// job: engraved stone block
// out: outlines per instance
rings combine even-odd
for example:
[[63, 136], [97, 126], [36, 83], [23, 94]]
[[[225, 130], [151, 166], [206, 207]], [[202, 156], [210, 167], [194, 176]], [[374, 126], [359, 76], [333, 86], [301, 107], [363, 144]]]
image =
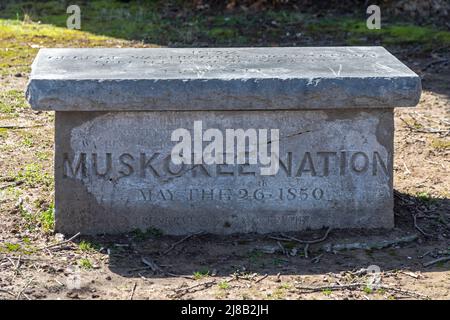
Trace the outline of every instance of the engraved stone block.
[[[39, 110], [55, 110], [55, 201], [56, 231], [64, 233], [82, 232], [86, 234], [127, 232], [136, 229], [157, 228], [168, 234], [184, 234], [200, 231], [222, 234], [248, 232], [296, 231], [311, 228], [389, 228], [393, 226], [393, 107], [415, 106], [422, 90], [419, 77], [381, 47], [327, 47], [320, 48], [144, 49], [41, 49], [34, 63], [26, 97], [33, 108]], [[170, 137], [175, 130], [183, 127], [195, 137], [195, 123], [202, 123], [201, 135], [212, 128], [224, 133], [229, 129], [253, 130], [260, 135], [263, 129], [279, 131], [279, 138], [267, 144], [278, 144], [278, 169], [274, 175], [263, 175], [259, 164], [243, 163], [224, 164], [208, 163], [174, 164], [170, 154], [176, 144]], [[203, 140], [201, 148], [209, 144]]]

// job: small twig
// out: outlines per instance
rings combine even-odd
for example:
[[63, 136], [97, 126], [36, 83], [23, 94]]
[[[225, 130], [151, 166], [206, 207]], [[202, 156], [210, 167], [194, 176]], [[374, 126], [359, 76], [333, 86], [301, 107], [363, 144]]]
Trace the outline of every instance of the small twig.
[[315, 264], [315, 263], [319, 263], [321, 258], [323, 255], [324, 254], [319, 254], [319, 255], [311, 259], [311, 262]]
[[7, 125], [4, 125], [0, 126], [0, 128], [13, 130], [20, 129], [26, 129], [40, 127], [46, 126], [43, 124], [40, 125], [26, 126]]
[[270, 238], [275, 240], [284, 241], [294, 241], [298, 242], [302, 244], [314, 244], [319, 243], [326, 240], [331, 230], [329, 227], [324, 235], [324, 236], [318, 239], [312, 240], [304, 240], [298, 239], [294, 237], [283, 234], [282, 233], [282, 237], [271, 236]]
[[53, 258], [54, 255], [53, 254], [51, 251], [52, 250], [50, 250], [46, 248], [47, 249], [44, 249], [47, 254], [51, 257]]
[[394, 196], [401, 200], [403, 203], [404, 204], [411, 204], [412, 202], [408, 197], [402, 194], [398, 191], [394, 189]]
[[57, 279], [53, 279], [54, 281], [62, 287], [66, 286], [65, 285]]
[[280, 248], [283, 254], [283, 255], [287, 255], [287, 252], [283, 245], [279, 242], [281, 241], [277, 241], [277, 244]]
[[203, 231], [202, 231], [200, 232], [199, 232], [188, 235], [180, 240], [174, 243], [166, 250], [161, 254], [165, 255], [175, 248], [178, 245], [194, 236], [199, 235], [203, 233]]
[[192, 277], [181, 275], [180, 275], [165, 271], [153, 261], [142, 257], [141, 260], [145, 265], [145, 267], [137, 268], [129, 270], [127, 271], [130, 272], [142, 271], [150, 269], [155, 273], [161, 273], [166, 276], [176, 277], [181, 278], [185, 278], [191, 280], [192, 280]]
[[55, 244], [49, 245], [39, 249], [37, 250], [43, 250], [52, 248], [53, 249], [69, 242], [70, 242], [76, 238], [82, 233], [79, 232], [73, 236], [72, 237], [68, 239]]
[[276, 281], [279, 282], [281, 281], [280, 276], [281, 278], [281, 273], [279, 273], [281, 272], [277, 273], [276, 277]]
[[418, 234], [415, 234], [392, 240], [385, 240], [377, 242], [371, 242], [363, 243], [355, 242], [357, 243], [335, 244], [334, 245], [330, 244], [324, 245], [323, 248], [326, 252], [336, 252], [346, 250], [361, 249], [368, 250], [377, 249], [381, 249], [395, 245], [406, 243], [414, 241], [418, 239]]
[[196, 288], [204, 286], [209, 286], [215, 283], [217, 281], [213, 280], [212, 281], [201, 283], [194, 285], [190, 287], [186, 288], [175, 289], [175, 291], [189, 291]]
[[383, 289], [388, 291], [392, 291], [397, 293], [406, 295], [419, 298], [425, 299], [429, 299], [430, 298], [426, 295], [419, 293], [407, 290], [399, 289], [388, 286], [382, 285], [377, 285], [378, 290], [379, 289]]
[[130, 295], [130, 296], [129, 300], [133, 300], [133, 299], [137, 285], [137, 284], [135, 281]]
[[408, 175], [409, 174], [411, 174], [411, 172], [404, 161], [403, 160], [403, 165], [405, 169], [405, 173]]
[[431, 254], [431, 252], [432, 254], [434, 250], [431, 250], [424, 253], [424, 254], [418, 257], [418, 258], [422, 259], [427, 256]]
[[428, 267], [438, 263], [443, 262], [450, 261], [450, 256], [446, 256], [436, 259], [430, 261], [423, 264], [424, 267]]
[[316, 292], [326, 290], [341, 290], [359, 288], [365, 284], [358, 283], [354, 283], [352, 284], [343, 284], [335, 285], [315, 286], [295, 286], [296, 289], [305, 291]]
[[424, 115], [417, 112], [411, 112], [414, 114], [422, 118], [440, 125], [450, 125], [450, 122], [449, 122], [444, 119], [440, 119], [434, 120], [436, 119], [429, 118], [425, 116]]
[[19, 269], [21, 265], [21, 260], [22, 256], [20, 255], [19, 255], [17, 263], [15, 267], [14, 274], [15, 275], [17, 275], [19, 271]]
[[420, 233], [426, 237], [432, 237], [434, 236], [430, 234], [425, 232], [424, 230], [420, 228], [417, 222], [417, 214], [412, 214], [415, 229], [419, 231]]
[[17, 296], [15, 294], [7, 290], [3, 289], [0, 288], [0, 292], [6, 293], [12, 296]]
[[307, 260], [309, 257], [308, 251], [309, 247], [309, 244], [307, 243], [304, 248], [304, 255]]
[[[296, 286], [296, 289], [312, 292], [316, 292], [326, 290], [338, 290], [355, 289], [368, 287], [366, 283], [353, 283], [351, 284], [346, 284], [332, 285], [312, 287], [300, 286]], [[394, 288], [389, 286], [381, 285], [376, 285], [376, 289], [382, 289], [406, 295], [415, 297], [428, 299], [429, 297], [425, 295], [418, 293], [410, 291]]]
[[[422, 125], [420, 126], [423, 128], [416, 128], [412, 126], [405, 120], [401, 117], [400, 116], [400, 120], [407, 126], [410, 131], [420, 132], [421, 133], [430, 133], [432, 134], [436, 133], [441, 134], [445, 134], [447, 135], [450, 131], [450, 130], [444, 130], [433, 128], [427, 128]], [[416, 121], [415, 119], [416, 123], [419, 123]], [[411, 117], [414, 119], [412, 116]]]
[[19, 300], [21, 295], [22, 295], [27, 288], [32, 282], [34, 279], [34, 277], [30, 279], [17, 295], [16, 298], [16, 300]]
[[154, 272], [162, 272], [162, 269], [154, 262], [143, 257], [142, 256], [141, 261]]
[[440, 59], [429, 62], [428, 64], [423, 67], [421, 71], [423, 72], [425, 71], [432, 66], [436, 64], [438, 64], [448, 62], [448, 59], [444, 58], [440, 58]]
[[260, 282], [268, 277], [268, 274], [265, 274], [265, 275], [255, 281], [255, 283], [259, 283]]
[[15, 269], [16, 265], [12, 259], [13, 258], [7, 257], [6, 258], [12, 266], [13, 267], [14, 267]]
[[399, 272], [415, 279], [418, 279], [422, 277], [423, 276], [419, 273], [410, 272], [406, 271], [401, 271]]
[[[202, 283], [194, 285], [190, 287], [184, 288], [175, 289], [174, 291], [175, 291], [174, 297], [179, 298], [184, 295], [190, 293], [206, 289], [212, 286], [212, 285], [216, 283], [215, 279], [211, 281]], [[192, 292], [193, 289], [198, 289], [193, 291]]]
[[16, 181], [12, 182], [5, 184], [1, 186], [0, 185], [0, 189], [4, 189], [12, 186], [18, 186], [24, 183], [22, 182], [24, 181]]

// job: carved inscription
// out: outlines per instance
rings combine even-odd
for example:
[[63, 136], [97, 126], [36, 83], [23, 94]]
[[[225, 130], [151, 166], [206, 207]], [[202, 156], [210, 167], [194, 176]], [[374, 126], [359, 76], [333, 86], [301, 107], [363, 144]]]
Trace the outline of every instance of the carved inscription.
[[[369, 179], [379, 176], [389, 177], [390, 155], [380, 151], [326, 151], [310, 152], [287, 152], [279, 159], [280, 167], [276, 177], [281, 178], [276, 184], [272, 185], [273, 177], [260, 176], [258, 166], [246, 164], [231, 165], [221, 164], [174, 165], [169, 155], [162, 152], [118, 153], [95, 153], [79, 152], [74, 154], [62, 153], [62, 176], [66, 179], [74, 179], [99, 183], [112, 183], [123, 182], [125, 200], [134, 202], [168, 204], [177, 202], [186, 203], [210, 202], [226, 204], [241, 203], [291, 203], [297, 205], [326, 202], [336, 200], [334, 187], [330, 187], [324, 179], [333, 179], [344, 180], [351, 176], [362, 176]], [[191, 179], [191, 183], [185, 184], [181, 178]], [[165, 184], [178, 181], [183, 182], [177, 185]], [[229, 180], [225, 184], [223, 179]]]
[[377, 58], [377, 53], [357, 50], [337, 52], [333, 50], [309, 51], [299, 51], [293, 50], [286, 52], [269, 54], [260, 50], [238, 51], [224, 49], [205, 50], [192, 49], [175, 52], [158, 52], [111, 54], [72, 54], [50, 55], [45, 58], [53, 63], [81, 63], [99, 67], [117, 66], [127, 68], [137, 68], [146, 67], [152, 69], [157, 67], [158, 73], [183, 75], [185, 76], [194, 74], [202, 76], [218, 72], [228, 72], [261, 75], [262, 70], [266, 72], [275, 71], [279, 68], [289, 67], [293, 65], [316, 64], [323, 62], [338, 64], [351, 60], [367, 61], [367, 59], [373, 60]]
[[[89, 177], [104, 179], [120, 179], [130, 177], [138, 177], [142, 179], [155, 179], [167, 177], [176, 177], [188, 174], [192, 177], [234, 177], [255, 176], [259, 175], [259, 170], [254, 166], [248, 164], [234, 165], [207, 165], [203, 164], [189, 165], [180, 165], [176, 166], [171, 162], [170, 155], [164, 155], [159, 152], [143, 152], [135, 154], [125, 152], [120, 154], [110, 153], [89, 153], [79, 152], [74, 154], [62, 153], [63, 160], [62, 172], [64, 178], [74, 178], [83, 179]], [[304, 176], [319, 177], [354, 175], [388, 175], [389, 162], [390, 156], [376, 151], [371, 152], [355, 151], [320, 151], [318, 152], [307, 152], [301, 153], [288, 152], [280, 158], [280, 169], [277, 175], [283, 175], [287, 177], [300, 177]]]
[[210, 225], [216, 225], [220, 227], [230, 228], [233, 225], [244, 225], [249, 223], [256, 224], [278, 226], [284, 226], [289, 225], [298, 228], [302, 228], [311, 223], [311, 216], [298, 214], [297, 212], [285, 212], [281, 214], [274, 214], [270, 211], [271, 215], [260, 215], [257, 217], [236, 217], [233, 219], [223, 219], [223, 221], [215, 218], [203, 217], [200, 221], [197, 217], [182, 215], [184, 216], [155, 216], [149, 215], [145, 216], [144, 221], [145, 225], [176, 225], [183, 226], [202, 223]]
[[218, 49], [209, 51], [192, 49], [183, 53], [182, 52], [169, 54], [134, 54], [112, 55], [51, 55], [47, 56], [47, 60], [52, 61], [82, 61], [86, 62], [91, 61], [97, 64], [127, 64], [158, 65], [169, 65], [174, 63], [187, 64], [202, 62], [203, 63], [228, 65], [233, 63], [240, 64], [247, 62], [258, 63], [266, 63], [271, 64], [275, 62], [280, 63], [300, 63], [321, 61], [325, 60], [332, 61], [347, 59], [359, 59], [376, 58], [377, 54], [373, 52], [324, 52], [295, 52], [279, 54], [267, 54], [254, 51], [248, 52], [248, 56], [243, 52], [234, 52], [230, 50], [222, 50]]
[[194, 202], [201, 201], [218, 201], [222, 202], [235, 201], [299, 201], [315, 200], [317, 201], [325, 199], [325, 191], [321, 188], [291, 187], [273, 189], [265, 188], [238, 188], [234, 189], [228, 188], [190, 188], [182, 190], [158, 189], [138, 189], [139, 195], [138, 200], [153, 202], [168, 201], [190, 201]]

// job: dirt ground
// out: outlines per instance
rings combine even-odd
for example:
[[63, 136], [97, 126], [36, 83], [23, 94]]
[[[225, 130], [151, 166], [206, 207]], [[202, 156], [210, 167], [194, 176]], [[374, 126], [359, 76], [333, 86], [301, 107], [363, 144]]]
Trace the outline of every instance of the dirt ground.
[[[187, 238], [165, 236], [154, 230], [135, 232], [120, 236], [76, 237], [67, 243], [60, 235], [51, 233], [53, 188], [52, 174], [53, 138], [53, 113], [34, 111], [22, 104], [23, 97], [12, 97], [11, 92], [23, 95], [29, 71], [11, 72], [1, 76], [0, 95], [8, 93], [9, 105], [17, 105], [12, 116], [0, 113], [0, 299], [369, 299], [450, 299], [450, 53], [447, 47], [425, 54], [414, 46], [389, 48], [392, 52], [423, 78], [423, 92], [420, 104], [415, 108], [404, 108], [395, 110], [395, 155], [394, 174], [396, 229], [366, 231], [320, 230], [284, 235], [296, 238], [287, 241], [274, 239], [282, 235], [239, 235], [227, 237], [199, 234]], [[146, 46], [135, 42], [112, 42], [111, 46]], [[340, 250], [343, 244], [353, 244], [354, 249]]]

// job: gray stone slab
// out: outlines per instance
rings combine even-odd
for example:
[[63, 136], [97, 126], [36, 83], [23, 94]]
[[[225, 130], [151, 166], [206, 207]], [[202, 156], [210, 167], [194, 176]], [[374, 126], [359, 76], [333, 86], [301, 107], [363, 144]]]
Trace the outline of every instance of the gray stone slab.
[[[136, 229], [158, 228], [167, 234], [185, 234], [198, 231], [217, 233], [295, 231], [326, 226], [336, 228], [389, 228], [393, 226], [392, 160], [393, 156], [393, 109], [368, 109], [354, 110], [265, 111], [119, 112], [56, 112], [55, 182], [56, 230], [63, 233], [118, 233]], [[280, 171], [274, 176], [263, 176], [251, 165], [204, 165], [177, 167], [170, 163], [171, 132], [178, 128], [192, 128], [194, 121], [202, 120], [204, 128], [280, 128]]]
[[[298, 231], [310, 228], [392, 228], [394, 223], [393, 204], [393, 107], [414, 106], [419, 100], [421, 88], [420, 78], [382, 47], [326, 47], [322, 48], [113, 49], [45, 49], [40, 51], [34, 62], [27, 92], [28, 101], [35, 110], [56, 110], [55, 131], [55, 209], [56, 231], [69, 234], [119, 233], [139, 229], [157, 228], [168, 234], [180, 235], [200, 231], [222, 234], [256, 232]], [[170, 135], [178, 128], [192, 129], [195, 121], [202, 121], [204, 129], [278, 129], [281, 137], [270, 145], [280, 144], [280, 170], [273, 176], [262, 175], [258, 165], [210, 165], [206, 164], [175, 166], [170, 156], [174, 143]]]
[[166, 48], [144, 49], [41, 49], [34, 62], [27, 92], [28, 100], [35, 110], [79, 111], [204, 110], [257, 110], [284, 109], [295, 110], [351, 108], [387, 108], [413, 106], [419, 101], [421, 86], [419, 77], [382, 47], [307, 47], [301, 48], [244, 48], [176, 49]]

